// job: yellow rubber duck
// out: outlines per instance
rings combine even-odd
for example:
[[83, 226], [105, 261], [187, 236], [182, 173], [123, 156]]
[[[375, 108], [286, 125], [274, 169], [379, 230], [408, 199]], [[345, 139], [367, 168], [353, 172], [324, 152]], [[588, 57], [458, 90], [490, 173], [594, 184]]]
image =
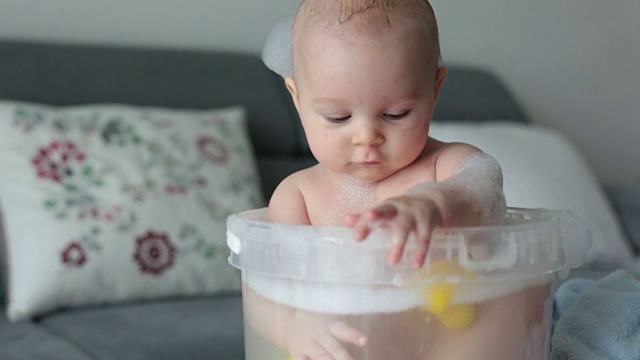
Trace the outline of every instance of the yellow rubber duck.
[[420, 310], [433, 314], [445, 327], [456, 330], [464, 328], [473, 322], [475, 315], [475, 305], [469, 304], [451, 305], [455, 293], [456, 285], [445, 282], [446, 279], [438, 280], [439, 277], [456, 276], [461, 276], [463, 281], [473, 280], [476, 277], [474, 273], [462, 268], [455, 262], [446, 260], [440, 260], [432, 264], [422, 273], [416, 277], [415, 281], [435, 280], [435, 284], [427, 285], [422, 292], [426, 305], [422, 306]]

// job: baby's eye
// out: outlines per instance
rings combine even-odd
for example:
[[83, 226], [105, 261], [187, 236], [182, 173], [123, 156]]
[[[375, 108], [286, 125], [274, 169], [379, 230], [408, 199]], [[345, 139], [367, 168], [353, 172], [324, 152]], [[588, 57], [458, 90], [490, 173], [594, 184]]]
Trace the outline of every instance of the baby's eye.
[[347, 116], [337, 117], [331, 117], [325, 116], [325, 119], [330, 122], [337, 123], [341, 123], [345, 122], [350, 119], [351, 115], [345, 115]]
[[408, 110], [401, 113], [393, 114], [391, 114], [387, 113], [383, 114], [383, 117], [390, 120], [398, 120], [403, 118], [407, 116], [410, 112], [410, 110]]

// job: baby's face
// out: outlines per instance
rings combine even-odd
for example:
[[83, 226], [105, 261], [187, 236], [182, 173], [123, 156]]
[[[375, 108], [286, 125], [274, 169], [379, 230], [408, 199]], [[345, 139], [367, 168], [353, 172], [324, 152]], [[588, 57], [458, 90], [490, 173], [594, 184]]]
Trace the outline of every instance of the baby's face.
[[417, 159], [423, 151], [428, 138], [428, 130], [438, 90], [447, 70], [430, 68], [428, 56], [423, 47], [417, 46], [417, 39], [410, 41], [398, 34], [387, 34], [374, 40], [364, 38], [363, 35], [353, 35], [348, 38], [337, 37], [329, 32], [314, 36], [311, 41], [307, 41], [299, 61], [295, 80], [288, 78], [287, 83], [299, 112], [312, 153], [322, 166], [335, 172], [374, 182], [382, 180], [399, 171]]

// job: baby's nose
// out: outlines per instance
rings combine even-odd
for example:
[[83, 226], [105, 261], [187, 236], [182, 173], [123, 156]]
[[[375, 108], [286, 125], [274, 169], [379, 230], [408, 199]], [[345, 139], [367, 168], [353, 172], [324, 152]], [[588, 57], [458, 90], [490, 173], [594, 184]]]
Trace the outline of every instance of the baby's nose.
[[375, 122], [371, 121], [360, 121], [357, 125], [352, 137], [352, 142], [354, 145], [367, 146], [378, 146], [384, 143], [384, 135], [379, 127]]

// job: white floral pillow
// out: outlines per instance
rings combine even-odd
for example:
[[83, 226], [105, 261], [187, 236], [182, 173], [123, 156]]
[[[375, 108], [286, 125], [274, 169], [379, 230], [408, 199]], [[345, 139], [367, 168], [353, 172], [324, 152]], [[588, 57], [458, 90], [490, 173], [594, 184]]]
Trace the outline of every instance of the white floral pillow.
[[245, 113], [241, 107], [206, 111], [175, 110], [114, 105], [91, 105], [59, 108], [17, 102], [0, 102], [0, 203], [3, 214], [8, 267], [8, 317], [17, 321], [61, 307], [173, 296], [211, 294], [240, 288], [239, 275], [226, 261], [228, 253], [225, 243], [225, 219], [230, 214], [262, 205], [257, 172], [246, 128]]

